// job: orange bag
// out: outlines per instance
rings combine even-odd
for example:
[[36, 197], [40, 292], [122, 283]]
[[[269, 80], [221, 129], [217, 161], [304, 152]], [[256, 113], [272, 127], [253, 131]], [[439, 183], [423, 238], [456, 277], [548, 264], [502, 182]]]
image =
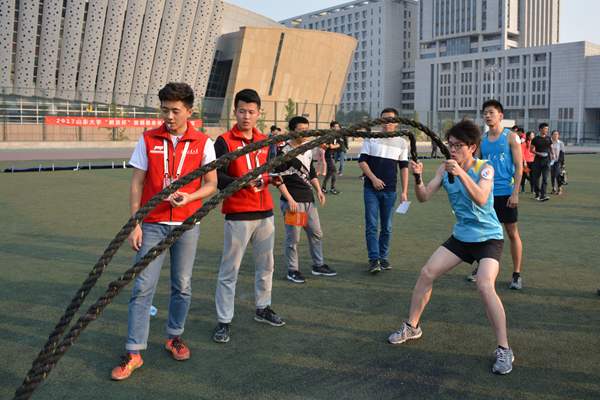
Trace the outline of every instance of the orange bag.
[[308, 221], [308, 217], [306, 212], [296, 212], [286, 211], [285, 216], [285, 223], [286, 225], [297, 226], [302, 226], [302, 227], [306, 226]]

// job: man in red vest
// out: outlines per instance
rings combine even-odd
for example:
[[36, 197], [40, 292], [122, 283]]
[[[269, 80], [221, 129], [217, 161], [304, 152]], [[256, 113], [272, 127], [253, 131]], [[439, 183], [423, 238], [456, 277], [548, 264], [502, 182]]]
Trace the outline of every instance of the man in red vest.
[[[129, 163], [134, 167], [130, 191], [130, 210], [133, 215], [156, 194], [176, 180], [215, 159], [213, 142], [204, 134], [195, 130], [188, 121], [193, 112], [194, 94], [190, 86], [184, 83], [169, 83], [159, 91], [160, 111], [164, 122], [159, 128], [145, 132], [138, 142]], [[158, 205], [132, 232], [127, 240], [136, 253], [136, 263], [153, 247], [168, 236], [172, 231], [201, 207], [203, 199], [215, 193], [217, 186], [217, 174], [212, 170], [202, 178], [182, 187]], [[191, 301], [191, 280], [199, 233], [199, 224], [192, 229], [187, 231], [170, 247], [170, 265], [171, 289], [165, 348], [175, 360], [188, 360], [191, 352], [181, 338]], [[166, 255], [166, 251], [148, 265], [135, 280], [132, 295], [129, 302], [127, 352], [121, 363], [112, 370], [111, 376], [113, 380], [123, 380], [128, 378], [134, 370], [142, 366], [143, 362], [140, 351], [147, 348], [152, 301]]]
[[[255, 295], [256, 313], [254, 317], [255, 321], [275, 326], [282, 326], [286, 323], [271, 309], [271, 299], [272, 279], [274, 268], [273, 250], [274, 242], [274, 223], [272, 198], [268, 189], [269, 175], [265, 174], [223, 201], [222, 211], [225, 215], [224, 236], [224, 247], [219, 272], [215, 299], [218, 323], [212, 339], [218, 343], [227, 343], [230, 339], [230, 325], [234, 315], [234, 305], [236, 284], [241, 262], [248, 244], [252, 244], [255, 263]], [[253, 142], [267, 139], [255, 126], [260, 115], [261, 100], [257, 92], [251, 89], [244, 89], [236, 94], [234, 101], [234, 109], [237, 123], [231, 130], [219, 136], [215, 143], [215, 150], [217, 157], [239, 149]], [[223, 189], [235, 180], [268, 161], [268, 146], [234, 160], [228, 166], [218, 170], [219, 189]]]

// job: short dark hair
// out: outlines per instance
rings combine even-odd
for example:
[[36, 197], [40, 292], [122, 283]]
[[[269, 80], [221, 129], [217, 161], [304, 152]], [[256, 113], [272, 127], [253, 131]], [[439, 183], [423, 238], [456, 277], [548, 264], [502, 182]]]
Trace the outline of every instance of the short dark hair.
[[273, 125], [270, 127], [270, 131], [272, 132], [277, 131], [281, 131], [281, 129], [275, 125]]
[[447, 141], [451, 135], [455, 138], [468, 145], [475, 145], [479, 147], [481, 140], [481, 131], [479, 127], [471, 120], [462, 120], [454, 125], [447, 131], [445, 137]]
[[252, 89], [243, 89], [236, 94], [234, 100], [234, 108], [237, 108], [240, 100], [246, 103], [253, 103], [257, 104], [258, 108], [261, 109], [261, 101], [260, 97], [256, 91]]
[[309, 123], [308, 119], [302, 116], [296, 116], [292, 118], [291, 118], [288, 124], [288, 125], [290, 131], [295, 131], [297, 126], [300, 124], [309, 124]]
[[384, 113], [393, 113], [397, 118], [399, 115], [399, 114], [398, 110], [392, 107], [388, 107], [388, 108], [383, 109], [380, 114], [380, 118]]
[[192, 88], [186, 83], [175, 82], [171, 82], [166, 84], [163, 88], [159, 90], [158, 95], [160, 101], [182, 101], [187, 108], [193, 108], [194, 102], [194, 93]]
[[482, 112], [488, 107], [493, 107], [497, 109], [500, 113], [504, 114], [504, 110], [503, 106], [499, 101], [494, 99], [490, 99], [483, 103], [482, 108]]
[[517, 125], [513, 125], [515, 126], [512, 126], [511, 130], [514, 131], [519, 131], [522, 129]]
[[338, 125], [342, 126], [341, 125], [338, 121], [332, 120], [334, 121], [331, 121], [329, 125], [330, 125], [330, 128], [334, 128], [336, 124], [337, 125]]
[[544, 123], [540, 123], [538, 127], [538, 131], [539, 129], [540, 131], [544, 128], [549, 127], [548, 123], [542, 122]]

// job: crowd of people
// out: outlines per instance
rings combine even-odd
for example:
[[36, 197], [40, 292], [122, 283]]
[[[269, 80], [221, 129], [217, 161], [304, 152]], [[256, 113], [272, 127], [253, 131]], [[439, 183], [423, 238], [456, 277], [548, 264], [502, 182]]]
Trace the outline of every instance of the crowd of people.
[[[456, 221], [450, 236], [432, 255], [422, 268], [411, 297], [408, 317], [387, 340], [393, 345], [422, 337], [421, 317], [430, 298], [434, 281], [461, 263], [478, 263], [469, 279], [476, 283], [497, 342], [492, 372], [503, 375], [511, 372], [514, 355], [509, 345], [504, 308], [495, 290], [504, 240], [503, 226], [509, 239], [514, 273], [509, 287], [521, 290], [522, 245], [517, 225], [519, 197], [525, 186], [520, 176], [526, 176], [538, 201], [546, 201], [547, 174], [551, 171], [553, 193], [560, 194], [562, 190], [558, 177], [564, 165], [564, 147], [556, 130], [549, 139], [547, 124], [540, 125], [540, 135], [535, 137], [515, 127], [511, 130], [502, 127], [503, 107], [493, 99], [485, 103], [482, 111], [488, 130], [484, 135], [472, 121], [464, 120], [453, 126], [445, 135], [452, 158], [441, 163], [430, 183], [422, 182], [423, 164], [409, 158], [409, 143], [402, 137], [364, 139], [358, 163], [363, 175], [363, 192], [367, 270], [371, 275], [392, 269], [390, 253], [394, 207], [398, 199], [403, 203], [408, 200], [409, 169], [415, 177], [414, 191], [418, 201], [423, 202], [444, 187]], [[302, 229], [306, 233], [312, 265], [310, 271], [313, 276], [332, 278], [338, 273], [325, 262], [323, 239], [318, 207], [326, 204], [326, 194], [338, 195], [335, 177], [342, 175], [349, 142], [337, 139], [298, 155], [275, 170], [261, 175], [223, 201], [224, 239], [215, 293], [216, 323], [212, 338], [217, 344], [231, 341], [236, 288], [240, 266], [248, 246], [252, 247], [255, 270], [255, 321], [275, 327], [285, 326], [285, 320], [272, 309], [272, 283], [275, 263], [273, 253], [275, 239], [274, 204], [268, 185], [276, 187], [280, 194], [280, 210], [285, 222], [284, 260], [287, 270], [286, 279], [295, 285], [307, 282], [299, 263], [298, 248]], [[238, 92], [234, 100], [235, 126], [213, 141], [190, 125], [194, 96], [192, 89], [185, 83], [169, 83], [159, 91], [163, 126], [143, 133], [129, 162], [134, 167], [130, 192], [130, 210], [133, 215], [153, 196], [184, 175], [226, 154], [268, 137], [256, 128], [261, 108], [261, 98], [255, 90], [247, 89]], [[199, 208], [203, 200], [280, 154], [285, 154], [305, 143], [310, 138], [298, 138], [249, 153], [179, 189], [154, 209], [130, 235], [129, 244], [137, 253], [137, 261]], [[171, 288], [165, 347], [175, 360], [187, 360], [192, 353], [182, 338], [191, 300], [191, 281], [200, 229], [197, 225], [177, 240], [170, 249]], [[144, 363], [140, 353], [147, 348], [152, 300], [167, 253], [162, 253], [136, 278], [129, 303], [126, 354], [121, 363], [111, 371], [113, 380], [125, 380]], [[287, 131], [300, 132], [310, 129], [309, 120], [297, 115], [288, 122]], [[383, 118], [398, 117], [398, 110], [386, 107], [379, 115]], [[396, 132], [398, 124], [384, 123], [381, 128], [385, 132]], [[330, 129], [340, 129], [340, 124], [332, 120]], [[273, 125], [271, 135], [282, 131]]]

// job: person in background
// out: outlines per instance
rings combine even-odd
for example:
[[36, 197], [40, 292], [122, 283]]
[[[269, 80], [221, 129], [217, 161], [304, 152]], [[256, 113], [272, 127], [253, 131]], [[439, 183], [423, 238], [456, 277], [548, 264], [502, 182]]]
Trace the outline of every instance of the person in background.
[[521, 192], [525, 192], [525, 181], [529, 179], [530, 188], [530, 192], [534, 194], [534, 184], [532, 174], [533, 169], [533, 165], [535, 154], [530, 151], [531, 144], [531, 140], [535, 137], [535, 133], [532, 131], [525, 133], [523, 141], [521, 139], [521, 145], [523, 157], [523, 177], [521, 181]]
[[560, 134], [558, 130], [554, 130], [551, 135], [552, 143], [551, 177], [552, 192], [550, 193], [557, 195], [562, 195], [562, 182], [559, 178], [561, 173], [562, 168], [564, 167], [565, 153], [565, 147], [564, 143], [560, 139]]
[[[395, 203], [398, 196], [397, 192], [398, 170], [400, 170], [401, 184], [400, 198], [402, 203], [408, 200], [408, 154], [410, 146], [404, 137], [392, 137], [390, 138], [369, 138], [364, 140], [359, 159], [359, 165], [365, 177], [363, 190], [365, 213], [365, 237], [369, 262], [368, 272], [372, 274], [393, 268], [389, 262], [390, 242], [392, 231], [392, 221]], [[393, 118], [398, 117], [398, 111], [393, 108], [386, 108], [380, 113], [381, 118]], [[395, 132], [398, 127], [398, 123], [387, 123], [382, 126], [383, 132]]]
[[547, 187], [550, 171], [550, 161], [552, 158], [552, 141], [548, 136], [549, 126], [546, 122], [539, 125], [539, 136], [537, 136], [531, 141], [530, 148], [531, 152], [535, 154], [534, 163], [534, 170], [533, 175], [535, 196], [535, 200], [542, 202], [548, 201], [549, 199], [546, 194]]
[[[329, 277], [335, 276], [336, 272], [324, 263], [322, 239], [323, 235], [313, 192], [313, 187], [320, 204], [324, 205], [326, 200], [311, 162], [312, 150], [307, 150], [306, 152], [297, 156], [276, 169], [277, 173], [290, 172], [283, 176], [283, 183], [278, 186], [281, 195], [280, 202], [280, 207], [285, 219], [285, 214], [289, 212], [296, 213], [306, 213], [307, 219], [304, 229], [308, 239], [309, 249], [313, 263], [311, 271], [313, 275]], [[286, 277], [289, 281], [300, 284], [305, 282], [305, 278], [300, 270], [298, 255], [298, 244], [300, 240], [300, 233], [302, 226], [285, 224], [285, 244], [284, 251], [287, 267], [287, 273]], [[289, 132], [302, 132], [309, 129], [309, 122], [305, 117], [295, 116], [289, 122]], [[281, 154], [285, 154], [307, 142], [310, 138], [302, 137], [297, 139], [290, 140], [281, 150]]]
[[[278, 143], [273, 143], [269, 145], [269, 159], [270, 159], [274, 158], [277, 154], [278, 148], [279, 148], [285, 144], [285, 143], [280, 142]], [[269, 138], [281, 134], [281, 129], [275, 125], [272, 125], [270, 128]]]

